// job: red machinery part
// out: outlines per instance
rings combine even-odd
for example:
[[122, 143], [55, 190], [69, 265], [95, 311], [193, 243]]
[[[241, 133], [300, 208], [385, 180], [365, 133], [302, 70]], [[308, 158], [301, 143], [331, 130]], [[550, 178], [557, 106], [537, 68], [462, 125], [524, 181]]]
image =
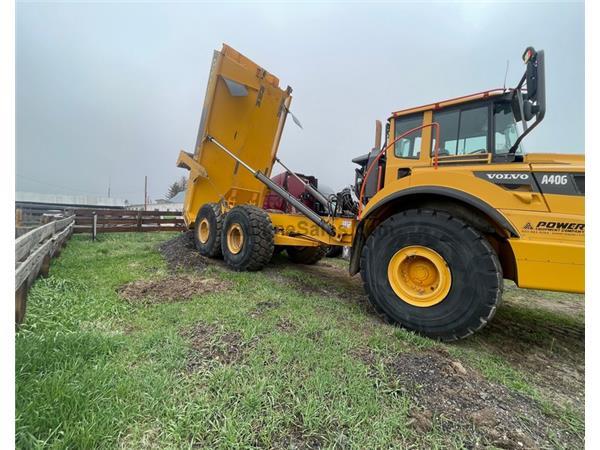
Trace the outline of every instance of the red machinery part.
[[[313, 210], [317, 209], [316, 201], [312, 196], [306, 195], [304, 185], [297, 179], [286, 171], [271, 178], [271, 180], [288, 191], [295, 197], [308, 207]], [[273, 192], [269, 191], [266, 196], [263, 205], [263, 209], [268, 210], [276, 210], [288, 213], [294, 212], [293, 207], [280, 196]], [[317, 186], [317, 181], [316, 177], [296, 174], [302, 179], [316, 188]]]

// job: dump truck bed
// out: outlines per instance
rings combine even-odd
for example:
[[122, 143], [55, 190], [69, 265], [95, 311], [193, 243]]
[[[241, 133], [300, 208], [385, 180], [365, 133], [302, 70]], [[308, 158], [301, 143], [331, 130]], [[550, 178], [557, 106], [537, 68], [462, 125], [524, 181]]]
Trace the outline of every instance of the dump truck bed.
[[192, 226], [199, 208], [204, 204], [223, 201], [230, 207], [242, 203], [252, 204], [261, 207], [268, 189], [249, 172], [217, 148], [215, 144], [206, 140], [206, 136], [212, 136], [248, 164], [270, 177], [291, 99], [291, 88], [281, 89], [277, 78], [224, 43], [222, 50], [214, 52], [194, 153], [180, 152], [177, 165], [190, 170], [183, 211], [186, 224]]

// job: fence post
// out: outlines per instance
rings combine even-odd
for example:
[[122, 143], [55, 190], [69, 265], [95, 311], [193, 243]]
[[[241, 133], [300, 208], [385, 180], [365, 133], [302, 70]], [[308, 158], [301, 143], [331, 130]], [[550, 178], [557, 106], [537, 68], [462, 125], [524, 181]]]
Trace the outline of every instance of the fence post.
[[92, 240], [94, 241], [96, 240], [97, 230], [97, 215], [95, 211], [92, 214]]
[[141, 232], [142, 230], [142, 218], [141, 211], [138, 211], [137, 222], [137, 226], [138, 230], [136, 231]]

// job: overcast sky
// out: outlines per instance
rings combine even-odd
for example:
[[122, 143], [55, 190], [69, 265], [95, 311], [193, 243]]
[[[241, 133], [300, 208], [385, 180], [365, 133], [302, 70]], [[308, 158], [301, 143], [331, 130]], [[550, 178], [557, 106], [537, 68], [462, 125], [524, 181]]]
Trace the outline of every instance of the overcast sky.
[[392, 111], [502, 86], [507, 60], [511, 60], [507, 84], [514, 87], [525, 69], [519, 58], [527, 45], [546, 50], [547, 110], [545, 122], [524, 141], [526, 152], [584, 152], [584, 2], [552, 3], [452, 3], [310, 4], [126, 3], [17, 3], [16, 55], [17, 191], [69, 194], [106, 195], [110, 179], [112, 196], [134, 202], [143, 202], [144, 175], [148, 175], [151, 199], [162, 198], [171, 182], [187, 172], [174, 166], [180, 149], [193, 151], [212, 54], [225, 41], [294, 88], [292, 110], [303, 124], [303, 131], [288, 120], [278, 155], [292, 169], [317, 176], [321, 182], [337, 189], [353, 182], [355, 166], [349, 160], [368, 151], [373, 144], [375, 119], [385, 120]]

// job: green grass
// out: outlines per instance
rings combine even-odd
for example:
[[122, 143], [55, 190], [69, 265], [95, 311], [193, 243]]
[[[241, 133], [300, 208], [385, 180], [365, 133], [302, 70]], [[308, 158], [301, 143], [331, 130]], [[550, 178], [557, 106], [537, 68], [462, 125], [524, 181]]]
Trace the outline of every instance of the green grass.
[[[53, 261], [49, 278], [38, 280], [30, 292], [26, 321], [16, 335], [16, 445], [20, 448], [441, 448], [469, 446], [469, 434], [447, 434], [436, 424], [430, 432], [420, 433], [408, 425], [410, 409], [415, 406], [411, 397], [385, 383], [385, 375], [375, 376], [368, 371], [383, 371], [382, 359], [393, 352], [422, 351], [442, 346], [481, 371], [485, 377], [528, 395], [539, 395], [524, 374], [507, 366], [500, 356], [483, 354], [475, 341], [468, 347], [442, 345], [392, 326], [376, 322], [358, 302], [341, 301], [336, 293], [348, 291], [346, 286], [316, 278], [292, 266], [282, 266], [255, 273], [233, 273], [218, 265], [207, 267], [206, 275], [230, 282], [230, 289], [185, 301], [144, 306], [130, 304], [120, 299], [116, 288], [134, 280], [165, 277], [169, 273], [155, 245], [173, 235], [165, 233], [102, 235], [96, 243], [75, 235], [59, 259]], [[239, 333], [242, 356], [232, 365], [211, 361], [193, 373], [185, 368], [191, 349], [182, 332], [199, 323], [212, 324], [220, 334]], [[582, 433], [581, 414], [552, 406], [547, 407], [564, 414], [565, 424]], [[377, 357], [376, 367], [370, 367], [352, 353], [367, 346]], [[266, 301], [273, 307], [260, 309]], [[300, 282], [309, 289], [297, 289]]]

